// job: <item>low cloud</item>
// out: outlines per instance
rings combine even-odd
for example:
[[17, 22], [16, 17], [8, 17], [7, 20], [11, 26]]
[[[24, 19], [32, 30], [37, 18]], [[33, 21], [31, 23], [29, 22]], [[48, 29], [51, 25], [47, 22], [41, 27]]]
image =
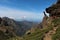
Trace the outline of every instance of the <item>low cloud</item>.
[[5, 16], [16, 19], [27, 19], [38, 20], [42, 20], [43, 16], [44, 16], [43, 13], [38, 13], [27, 11], [23, 10], [19, 10], [10, 8], [0, 6], [0, 16], [3, 17]]

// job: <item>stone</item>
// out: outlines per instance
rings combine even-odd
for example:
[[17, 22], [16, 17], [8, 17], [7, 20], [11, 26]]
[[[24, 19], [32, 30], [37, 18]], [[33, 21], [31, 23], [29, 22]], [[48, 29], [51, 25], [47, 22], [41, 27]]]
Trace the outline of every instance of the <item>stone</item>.
[[60, 2], [60, 0], [57, 0], [57, 4], [59, 4]]
[[58, 0], [57, 3], [47, 8], [46, 9], [47, 14], [48, 13], [50, 17], [52, 17], [57, 18], [55, 17], [60, 17], [60, 0]]
[[2, 21], [2, 18], [0, 18], [0, 25]]

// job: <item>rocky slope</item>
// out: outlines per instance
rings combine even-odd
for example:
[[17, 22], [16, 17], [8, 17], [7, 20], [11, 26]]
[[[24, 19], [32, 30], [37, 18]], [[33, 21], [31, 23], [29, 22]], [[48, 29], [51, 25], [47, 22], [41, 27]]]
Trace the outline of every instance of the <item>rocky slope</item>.
[[[13, 37], [18, 36], [23, 36], [27, 30], [30, 30], [33, 25], [36, 25], [32, 22], [26, 21], [16, 21], [7, 17], [3, 17], [1, 18], [0, 16], [0, 28], [1, 34], [0, 34], [1, 36], [2, 34], [2, 39], [0, 35], [0, 37], [1, 40], [4, 40], [3, 37], [5, 38], [6, 37], [7, 38], [11, 36]], [[4, 35], [6, 36], [3, 36]]]
[[[14, 27], [14, 29], [11, 28], [11, 27], [9, 28], [9, 27], [6, 27], [6, 26], [9, 26], [8, 23], [5, 22], [6, 21], [2, 22], [2, 19], [0, 18], [0, 24], [2, 24], [0, 26], [2, 26], [0, 30], [1, 31], [1, 33], [3, 36], [0, 36], [0, 39], [1, 39], [1, 37], [7, 38], [6, 37], [9, 38], [8, 40], [60, 40], [60, 0], [57, 0], [57, 3], [54, 4], [53, 5], [47, 8], [46, 8], [46, 12], [49, 14], [49, 17], [45, 14], [45, 11], [44, 14], [45, 15], [42, 22], [41, 23], [35, 26], [35, 28], [33, 27], [25, 33], [24, 36], [20, 37], [14, 35], [15, 37], [14, 37], [9, 34], [11, 36], [5, 35], [5, 33], [11, 33], [14, 34], [15, 31], [14, 31], [14, 29], [16, 30], [15, 27], [13, 26]], [[19, 27], [17, 26], [18, 24], [17, 25], [14, 23], [13, 24], [16, 25], [18, 28], [17, 29], [19, 29]], [[13, 25], [12, 24], [10, 26]], [[6, 29], [8, 29], [8, 31]], [[13, 32], [11, 30], [13, 30]], [[5, 26], [5, 28], [4, 27]], [[15, 21], [14, 22], [15, 22]], [[2, 22], [2, 23], [1, 22]], [[18, 22], [17, 22], [18, 23]], [[24, 22], [25, 23], [25, 22]], [[3, 24], [4, 24], [4, 25]], [[20, 25], [20, 24], [19, 24]], [[3, 26], [2, 25], [3, 25]], [[4, 36], [5, 36], [5, 37]], [[9, 37], [10, 37], [10, 38]]]

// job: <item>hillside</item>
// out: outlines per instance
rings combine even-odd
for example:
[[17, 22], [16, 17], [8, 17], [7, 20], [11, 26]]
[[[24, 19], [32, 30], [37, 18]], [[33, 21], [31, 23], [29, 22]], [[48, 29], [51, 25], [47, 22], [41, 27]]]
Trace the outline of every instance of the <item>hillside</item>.
[[[60, 0], [58, 0], [57, 3], [56, 3], [49, 7], [45, 9], [46, 11], [46, 13], [44, 11], [44, 17], [41, 23], [37, 25], [36, 23], [29, 22], [23, 21], [21, 22], [13, 20], [8, 18], [7, 20], [6, 17], [2, 18], [0, 18], [0, 40], [60, 40]], [[46, 14], [47, 13], [49, 14], [49, 18]], [[11, 20], [12, 20], [12, 21], [11, 22]], [[19, 34], [20, 34], [20, 35], [19, 36]], [[22, 35], [24, 36], [21, 36]]]
[[44, 15], [43, 21], [39, 24], [38, 25], [36, 28], [32, 28], [32, 29], [26, 32], [28, 33], [24, 35], [23, 40], [60, 40], [60, 0], [58, 0], [56, 4], [54, 4], [51, 6], [47, 8], [46, 7], [46, 11], [49, 15], [49, 17], [45, 15], [45, 11], [44, 13], [45, 17]]
[[[16, 21], [7, 17], [3, 17], [1, 18], [0, 16], [0, 32], [1, 30], [0, 34], [1, 32], [0, 36], [0, 40], [4, 40], [3, 37], [6, 38], [7, 39], [11, 37], [19, 36], [23, 36], [28, 29], [29, 31], [34, 24], [35, 26], [35, 23], [27, 21]], [[4, 35], [5, 36], [3, 36], [3, 35]], [[2, 38], [1, 39], [1, 37], [2, 37]]]

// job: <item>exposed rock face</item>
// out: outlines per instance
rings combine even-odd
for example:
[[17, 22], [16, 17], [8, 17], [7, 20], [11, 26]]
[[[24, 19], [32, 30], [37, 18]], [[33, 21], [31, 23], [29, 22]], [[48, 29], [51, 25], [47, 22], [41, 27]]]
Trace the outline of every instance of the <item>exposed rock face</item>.
[[[49, 18], [48, 19], [49, 19], [49, 21], [47, 21], [47, 23], [49, 22], [51, 24], [46, 25], [46, 23], [45, 23], [45, 26], [48, 26], [48, 27], [53, 27], [53, 29], [49, 31], [48, 33], [45, 34], [45, 37], [44, 40], [52, 40], [52, 35], [55, 35], [53, 37], [54, 40], [60, 40], [60, 36], [59, 35], [60, 34], [59, 31], [58, 32], [55, 31], [59, 30], [58, 27], [60, 27], [60, 0], [58, 0], [56, 4], [54, 4], [51, 6], [50, 7], [46, 8], [46, 11], [49, 14]], [[51, 21], [51, 23], [49, 21]], [[48, 26], [48, 25], [50, 25], [50, 26]], [[44, 21], [45, 22], [45, 21]], [[44, 26], [43, 26], [44, 27]], [[51, 33], [50, 33], [51, 32]], [[48, 36], [47, 36], [48, 35]]]
[[46, 8], [46, 12], [50, 14], [48, 15], [51, 17], [57, 18], [55, 17], [60, 17], [60, 0], [58, 0], [57, 3], [48, 8]]
[[0, 25], [2, 21], [2, 18], [0, 18]]
[[46, 11], [49, 15], [49, 18], [45, 13], [44, 11], [44, 17], [42, 21], [39, 25], [41, 28], [49, 27], [47, 26], [50, 25], [53, 19], [54, 20], [56, 18], [60, 18], [60, 0], [58, 0], [56, 4], [54, 4], [51, 6], [47, 8], [46, 7]]
[[5, 21], [4, 22], [2, 18], [0, 18], [0, 40], [6, 40], [10, 38], [15, 36], [14, 30], [13, 27], [7, 25]]
[[60, 2], [60, 0], [57, 0], [57, 4], [59, 4]]
[[44, 13], [44, 17], [42, 23], [41, 22], [43, 28], [45, 25], [47, 28], [47, 18], [48, 18], [45, 12], [42, 13]]

